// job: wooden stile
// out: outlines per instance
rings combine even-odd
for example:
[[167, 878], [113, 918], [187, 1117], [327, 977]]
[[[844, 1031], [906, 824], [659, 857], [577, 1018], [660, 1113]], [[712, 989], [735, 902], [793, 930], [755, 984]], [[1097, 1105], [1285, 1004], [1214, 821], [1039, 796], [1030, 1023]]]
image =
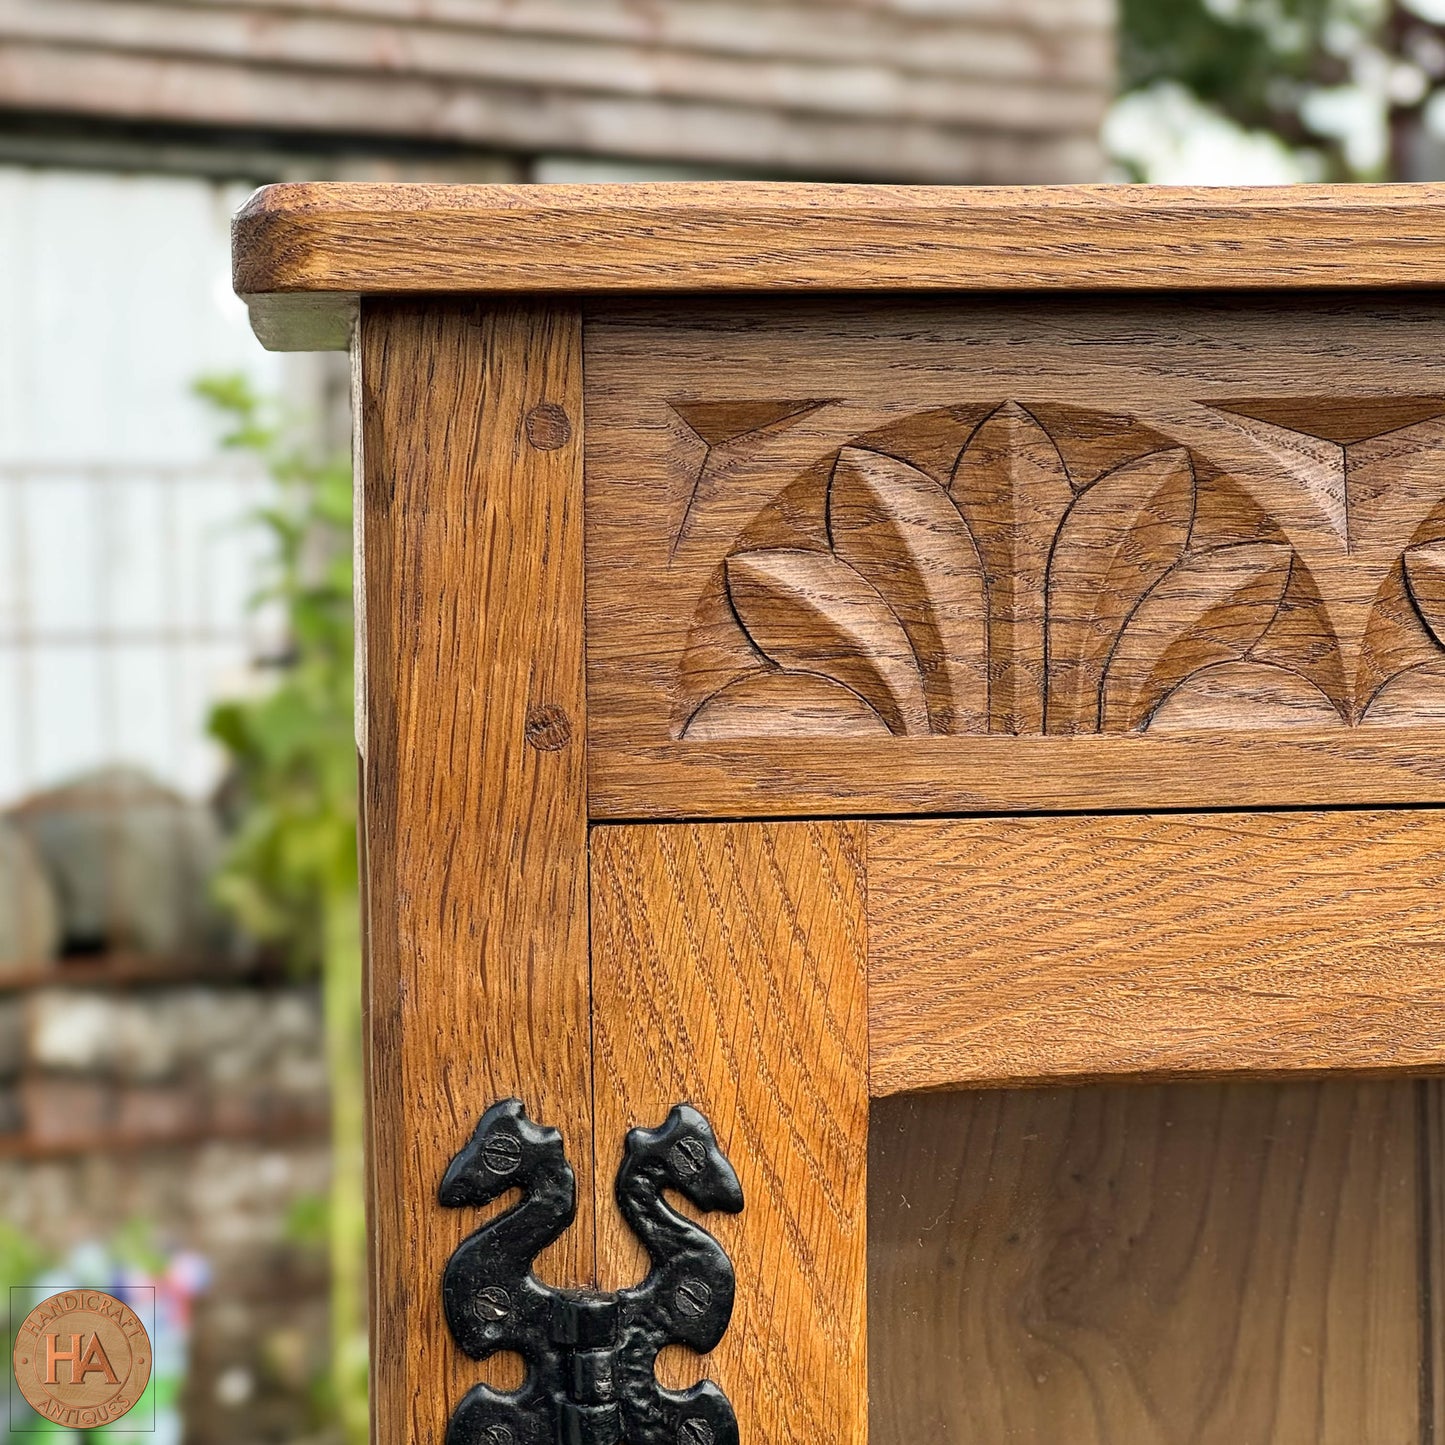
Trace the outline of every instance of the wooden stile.
[[[738, 1269], [738, 1301], [723, 1345], [703, 1360], [675, 1361], [675, 1385], [690, 1383], [701, 1370], [725, 1389], [738, 1411], [745, 1438], [773, 1445], [866, 1445], [866, 1141], [868, 1112], [863, 837], [857, 825], [830, 823], [597, 828], [592, 843], [597, 1170], [604, 1177], [629, 1125], [659, 1123], [675, 1102], [688, 1101], [708, 1115], [737, 1170], [747, 1202], [740, 1216], [706, 1219]], [[605, 1203], [598, 1218], [598, 1276], [608, 1288], [628, 1284], [641, 1272], [642, 1252]]]
[[[440, 1441], [453, 1403], [483, 1373], [452, 1346], [440, 1309], [439, 1278], [449, 1253], [481, 1220], [435, 1202], [443, 1170], [491, 1102], [514, 1094], [568, 1139], [583, 1200], [590, 1198], [591, 1076], [588, 971], [581, 599], [580, 332], [578, 311], [563, 304], [432, 302], [367, 304], [359, 338], [365, 561], [364, 785], [367, 918], [374, 1438], [389, 1445]], [[577, 1286], [593, 1279], [592, 1213], [587, 1209], [539, 1267], [546, 1278]]]

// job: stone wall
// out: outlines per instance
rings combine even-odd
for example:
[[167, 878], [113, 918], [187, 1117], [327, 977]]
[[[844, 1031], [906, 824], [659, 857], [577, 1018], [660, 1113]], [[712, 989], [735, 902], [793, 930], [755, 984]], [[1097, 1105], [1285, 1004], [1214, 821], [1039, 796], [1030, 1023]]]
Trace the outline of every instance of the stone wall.
[[168, 1251], [195, 1250], [210, 1264], [211, 1282], [196, 1304], [185, 1410], [185, 1440], [193, 1445], [261, 1445], [326, 1437], [313, 1395], [327, 1352], [326, 1270], [319, 1204], [327, 1189], [326, 1096], [318, 993], [308, 986], [188, 984], [121, 989], [49, 987], [0, 996], [0, 1085], [11, 1128], [0, 1136], [0, 1216], [55, 1260], [87, 1241], [109, 1241], [125, 1226]]

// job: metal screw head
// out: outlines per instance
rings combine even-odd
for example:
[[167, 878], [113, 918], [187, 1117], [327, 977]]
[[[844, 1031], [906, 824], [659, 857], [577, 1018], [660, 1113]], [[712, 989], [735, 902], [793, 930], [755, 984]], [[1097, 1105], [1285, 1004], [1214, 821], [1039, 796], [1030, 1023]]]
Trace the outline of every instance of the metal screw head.
[[675, 1294], [675, 1301], [680, 1312], [691, 1317], [701, 1316], [711, 1305], [712, 1289], [702, 1280], [689, 1277], [680, 1282]]
[[677, 1439], [680, 1445], [714, 1445], [715, 1435], [710, 1425], [703, 1419], [696, 1417], [687, 1417], [678, 1426]]
[[503, 1133], [487, 1138], [482, 1147], [482, 1156], [487, 1166], [492, 1172], [503, 1175], [509, 1174], [519, 1167], [522, 1156], [521, 1145], [516, 1136], [509, 1133]]
[[706, 1157], [705, 1145], [695, 1138], [686, 1137], [677, 1141], [670, 1150], [671, 1161], [678, 1172], [686, 1176], [696, 1175], [703, 1167]]
[[510, 1428], [501, 1424], [493, 1424], [484, 1430], [481, 1437], [482, 1445], [513, 1445], [514, 1435]]
[[481, 1290], [477, 1298], [477, 1312], [484, 1320], [499, 1322], [507, 1317], [511, 1309], [511, 1301], [508, 1292], [499, 1286], [489, 1286]]

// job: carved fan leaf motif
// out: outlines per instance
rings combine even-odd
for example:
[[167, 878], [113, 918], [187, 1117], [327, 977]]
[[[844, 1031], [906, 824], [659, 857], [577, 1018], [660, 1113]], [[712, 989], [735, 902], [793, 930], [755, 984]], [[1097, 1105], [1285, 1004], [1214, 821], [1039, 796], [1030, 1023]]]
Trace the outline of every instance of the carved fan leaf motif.
[[1187, 451], [1171, 448], [1128, 462], [1100, 478], [1073, 504], [1061, 527], [1049, 567], [1048, 598], [1049, 675], [1048, 731], [1061, 734], [1098, 731], [1104, 668], [1123, 622], [1160, 578], [1178, 562], [1186, 547], [1193, 515], [1194, 479]]
[[830, 678], [808, 673], [781, 673], [768, 669], [747, 674], [711, 695], [689, 720], [684, 735], [694, 741], [713, 740], [742, 736], [843, 736], [890, 735], [882, 717], [857, 693]]
[[[1351, 720], [1349, 683], [1345, 674], [1345, 657], [1317, 583], [1298, 551], [1293, 551], [1289, 583], [1280, 606], [1265, 635], [1250, 649], [1250, 662], [1287, 671], [1306, 681], [1318, 697], [1327, 701], [1334, 716], [1321, 719], [1320, 726], [1348, 725]], [[1252, 718], [1263, 716], [1257, 690], [1251, 686], [1241, 692], [1243, 715]]]
[[1241, 660], [1268, 629], [1282, 601], [1290, 577], [1291, 553], [1287, 547], [1271, 544], [1243, 544], [1190, 556], [1164, 577], [1146, 597], [1125, 626], [1107, 668], [1102, 719], [1107, 731], [1131, 731], [1145, 728], [1153, 712], [1175, 687], [1197, 671], [1221, 662]]
[[949, 489], [976, 543], [987, 582], [991, 732], [1041, 733], [1044, 720], [1044, 603], [1048, 559], [1059, 524], [1074, 499], [1062, 458], [1044, 428], [1019, 404], [1010, 401], [996, 410], [978, 427], [959, 457]]
[[836, 553], [885, 598], [903, 626], [920, 667], [931, 732], [946, 733], [981, 730], [987, 715], [986, 608], [983, 574], [973, 540], [956, 507], [939, 484], [910, 464], [874, 451], [845, 446], [840, 453], [829, 487], [829, 527]]
[[928, 719], [920, 672], [902, 624], [878, 592], [853, 569], [830, 553], [776, 549], [735, 554], [726, 563], [727, 589], [741, 623], [758, 649], [784, 671], [820, 674], [846, 686], [869, 704], [895, 734], [928, 733]]
[[1430, 610], [1428, 566], [1414, 565], [1420, 598], [1416, 596], [1406, 572], [1410, 568], [1409, 551], [1384, 575], [1373, 597], [1362, 599], [1367, 606], [1365, 627], [1357, 649], [1355, 671], [1350, 692], [1350, 721], [1357, 724], [1365, 716], [1377, 721], [1382, 714], [1374, 710], [1376, 696], [1398, 675], [1442, 661], [1442, 652], [1429, 621]]
[[1342, 412], [1338, 403], [1300, 398], [1205, 405], [1165, 422], [1084, 407], [981, 399], [891, 418], [848, 439], [820, 423], [794, 454], [798, 466], [720, 560], [699, 603], [676, 697], [682, 733], [695, 738], [893, 734], [1136, 732], [1161, 727], [1358, 725], [1375, 717], [1374, 698], [1388, 696], [1378, 715], [1407, 723], [1420, 696], [1445, 713], [1445, 400], [1373, 400]]
[[1203, 729], [1237, 727], [1242, 714], [1255, 724], [1272, 729], [1332, 730], [1344, 724], [1332, 701], [1309, 679], [1297, 671], [1254, 660], [1254, 652], [1249, 661], [1226, 661], [1194, 672], [1164, 699], [1148, 720], [1149, 733], [1191, 732]]
[[1420, 616], [1436, 642], [1445, 647], [1445, 542], [1436, 542], [1409, 548], [1404, 554], [1404, 573], [1410, 596]]
[[1370, 614], [1361, 657], [1362, 711], [1368, 722], [1399, 726], [1438, 725], [1445, 708], [1445, 586], [1445, 541], [1430, 540], [1408, 547], [1381, 587]]

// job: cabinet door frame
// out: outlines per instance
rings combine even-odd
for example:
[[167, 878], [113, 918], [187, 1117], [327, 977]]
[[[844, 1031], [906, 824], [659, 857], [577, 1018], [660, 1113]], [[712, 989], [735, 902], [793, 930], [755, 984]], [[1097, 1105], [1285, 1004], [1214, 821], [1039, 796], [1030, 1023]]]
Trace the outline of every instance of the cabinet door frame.
[[[731, 1329], [708, 1358], [664, 1353], [658, 1376], [677, 1388], [708, 1374], [728, 1392], [752, 1445], [867, 1444], [867, 1134], [869, 1098], [911, 1090], [1063, 1081], [1438, 1070], [1445, 1065], [1444, 994], [1373, 918], [1303, 921], [1291, 958], [1312, 947], [1366, 963], [1340, 974], [1295, 967], [1251, 992], [1237, 946], [1276, 869], [1330, 837], [1333, 870], [1316, 891], [1367, 881], [1391, 928], [1434, 941], [1426, 904], [1445, 880], [1441, 814], [1403, 810], [1233, 815], [1231, 878], [1250, 875], [1241, 897], [1221, 896], [1191, 975], [1139, 983], [1109, 975], [1104, 948], [1059, 961], [1044, 946], [1027, 982], [1007, 989], [987, 968], [1007, 965], [1021, 941], [998, 917], [972, 920], [969, 958], [948, 940], [974, 889], [1002, 886], [1022, 855], [1056, 885], [1049, 906], [1067, 908], [1065, 880], [1106, 843], [1124, 839], [1137, 876], [1117, 925], [1143, 939], [1168, 916], [1169, 856], [1192, 825], [1187, 817], [627, 821], [589, 819], [584, 621], [582, 311], [574, 301], [454, 298], [366, 301], [358, 330], [364, 816], [374, 1427], [379, 1443], [440, 1441], [452, 1409], [472, 1383], [519, 1384], [515, 1358], [469, 1362], [446, 1332], [439, 1285], [448, 1256], [486, 1216], [440, 1206], [435, 1193], [447, 1164], [492, 1102], [516, 1096], [538, 1122], [561, 1128], [578, 1181], [577, 1220], [538, 1260], [538, 1276], [557, 1286], [614, 1290], [640, 1278], [646, 1264], [611, 1195], [626, 1132], [688, 1102], [709, 1116], [745, 1187], [743, 1214], [704, 1221], [732, 1259], [739, 1279]], [[1075, 998], [1067, 1049], [1046, 1042], [1058, 994]], [[1385, 1002], [1367, 1017], [1351, 1006], [1364, 988]]]

